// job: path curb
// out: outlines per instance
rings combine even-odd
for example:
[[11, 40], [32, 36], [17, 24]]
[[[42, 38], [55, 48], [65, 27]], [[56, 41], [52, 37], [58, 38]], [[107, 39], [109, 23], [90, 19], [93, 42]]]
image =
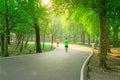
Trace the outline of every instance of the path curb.
[[85, 80], [85, 76], [84, 73], [85, 75], [84, 71], [85, 73], [85, 68], [87, 65], [89, 61], [93, 54], [93, 50], [91, 49], [90, 48], [91, 53], [84, 62], [81, 69], [80, 74], [80, 80]]

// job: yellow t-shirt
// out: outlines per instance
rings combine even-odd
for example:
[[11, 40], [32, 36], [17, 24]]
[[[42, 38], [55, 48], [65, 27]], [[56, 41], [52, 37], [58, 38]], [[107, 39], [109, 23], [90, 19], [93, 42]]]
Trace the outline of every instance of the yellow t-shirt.
[[58, 39], [56, 39], [56, 42], [59, 43], [61, 41]]

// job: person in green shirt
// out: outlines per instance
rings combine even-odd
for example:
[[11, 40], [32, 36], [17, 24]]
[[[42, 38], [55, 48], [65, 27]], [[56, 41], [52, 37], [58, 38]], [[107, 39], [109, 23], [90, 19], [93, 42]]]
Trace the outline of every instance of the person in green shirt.
[[68, 50], [69, 42], [67, 38], [64, 40], [65, 49], [66, 53]]

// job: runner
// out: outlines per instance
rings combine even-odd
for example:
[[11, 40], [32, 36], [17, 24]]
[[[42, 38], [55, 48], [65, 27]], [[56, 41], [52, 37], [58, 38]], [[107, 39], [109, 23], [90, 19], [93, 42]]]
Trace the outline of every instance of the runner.
[[56, 39], [57, 47], [59, 47], [59, 44], [60, 40], [58, 39]]
[[67, 38], [64, 40], [65, 50], [67, 53], [68, 49], [69, 42]]

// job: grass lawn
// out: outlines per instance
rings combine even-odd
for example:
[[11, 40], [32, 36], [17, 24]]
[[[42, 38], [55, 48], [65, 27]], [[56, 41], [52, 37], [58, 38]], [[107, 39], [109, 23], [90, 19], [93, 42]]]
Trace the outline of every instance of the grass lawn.
[[[24, 50], [20, 53], [17, 53], [21, 55], [28, 54], [32, 54], [36, 53], [35, 46], [34, 42], [32, 45], [31, 43], [27, 45], [26, 49], [22, 49]], [[52, 50], [51, 47], [51, 45], [45, 44], [44, 46], [44, 50], [43, 48], [43, 44], [41, 44], [42, 53], [43, 52], [44, 52]]]
[[[43, 46], [43, 44], [41, 44], [41, 49], [45, 51], [47, 51], [51, 50], [51, 46], [47, 44], [44, 45], [44, 49]], [[27, 49], [34, 49], [35, 51], [35, 44], [28, 44]]]
[[[18, 46], [17, 48], [16, 44], [12, 43], [11, 44], [10, 46], [9, 44], [9, 56], [23, 55], [30, 54], [35, 54], [36, 52], [35, 48], [35, 44], [33, 43], [28, 43], [27, 47], [22, 49], [24, 50], [21, 52], [20, 51], [20, 47]], [[52, 50], [51, 47], [51, 45], [47, 44], [44, 45], [44, 49], [43, 50], [43, 45], [41, 43], [41, 48], [43, 53], [44, 52]], [[1, 54], [1, 49], [0, 52]], [[0, 57], [1, 59], [1, 55]]]

